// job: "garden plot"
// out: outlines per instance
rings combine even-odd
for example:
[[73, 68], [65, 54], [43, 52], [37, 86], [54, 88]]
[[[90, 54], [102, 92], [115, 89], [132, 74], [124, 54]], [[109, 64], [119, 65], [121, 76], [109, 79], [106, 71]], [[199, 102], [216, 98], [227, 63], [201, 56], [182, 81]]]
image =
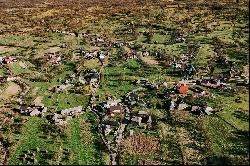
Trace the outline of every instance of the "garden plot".
[[137, 133], [123, 140], [122, 145], [121, 159], [120, 164], [124, 164], [135, 165], [141, 160], [154, 160], [159, 161], [160, 149], [160, 145], [159, 138], [156, 137], [152, 135], [149, 135], [141, 133]]
[[26, 73], [30, 73], [34, 72], [30, 70], [28, 65], [24, 62], [20, 61], [21, 62], [15, 62], [8, 64], [8, 67], [11, 72], [16, 75], [20, 75]]
[[21, 90], [20, 86], [14, 83], [15, 82], [10, 82], [8, 85], [8, 86], [3, 92], [0, 96], [0, 99], [5, 99], [3, 100], [9, 99], [9, 98], [18, 94], [22, 91]]
[[156, 59], [150, 56], [144, 56], [146, 57], [141, 57], [142, 61], [146, 63], [146, 64], [153, 65], [158, 65], [159, 63]]

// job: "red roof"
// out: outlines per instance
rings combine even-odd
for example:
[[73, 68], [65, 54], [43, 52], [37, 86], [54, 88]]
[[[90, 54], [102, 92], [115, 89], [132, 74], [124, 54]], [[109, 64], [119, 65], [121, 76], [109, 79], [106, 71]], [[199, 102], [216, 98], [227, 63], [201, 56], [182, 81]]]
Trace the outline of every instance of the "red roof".
[[12, 58], [5, 58], [4, 61], [5, 62], [7, 63], [12, 62]]
[[181, 85], [179, 91], [179, 93], [183, 94], [187, 94], [188, 92], [188, 86], [186, 85]]

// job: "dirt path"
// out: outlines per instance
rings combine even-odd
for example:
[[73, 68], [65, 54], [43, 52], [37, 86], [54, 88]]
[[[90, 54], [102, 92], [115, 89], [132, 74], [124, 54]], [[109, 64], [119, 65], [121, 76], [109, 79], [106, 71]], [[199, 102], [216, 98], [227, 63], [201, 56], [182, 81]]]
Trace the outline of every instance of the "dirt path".
[[14, 96], [21, 92], [21, 90], [20, 86], [14, 83], [15, 82], [10, 82], [8, 86], [5, 90], [0, 96], [0, 99], [4, 99], [5, 100], [11, 97], [12, 96]]

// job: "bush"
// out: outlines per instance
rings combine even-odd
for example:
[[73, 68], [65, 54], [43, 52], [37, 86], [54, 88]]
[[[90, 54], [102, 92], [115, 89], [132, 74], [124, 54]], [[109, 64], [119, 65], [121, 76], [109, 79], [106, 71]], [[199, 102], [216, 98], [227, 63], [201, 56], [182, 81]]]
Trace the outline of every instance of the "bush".
[[127, 65], [126, 63], [127, 68], [132, 69], [136, 69], [140, 68], [140, 65], [138, 61], [136, 60], [131, 60], [129, 61], [128, 61]]

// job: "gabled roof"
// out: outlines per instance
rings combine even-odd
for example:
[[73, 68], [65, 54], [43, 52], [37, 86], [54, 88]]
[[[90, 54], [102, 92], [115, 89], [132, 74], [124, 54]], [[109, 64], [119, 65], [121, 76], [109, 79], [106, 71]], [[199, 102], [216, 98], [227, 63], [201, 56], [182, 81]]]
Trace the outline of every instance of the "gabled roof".
[[27, 110], [28, 106], [22, 106], [21, 105], [20, 110]]
[[122, 109], [120, 105], [115, 105], [117, 106], [110, 106], [109, 111], [110, 109], [110, 112], [122, 111], [120, 110]]

